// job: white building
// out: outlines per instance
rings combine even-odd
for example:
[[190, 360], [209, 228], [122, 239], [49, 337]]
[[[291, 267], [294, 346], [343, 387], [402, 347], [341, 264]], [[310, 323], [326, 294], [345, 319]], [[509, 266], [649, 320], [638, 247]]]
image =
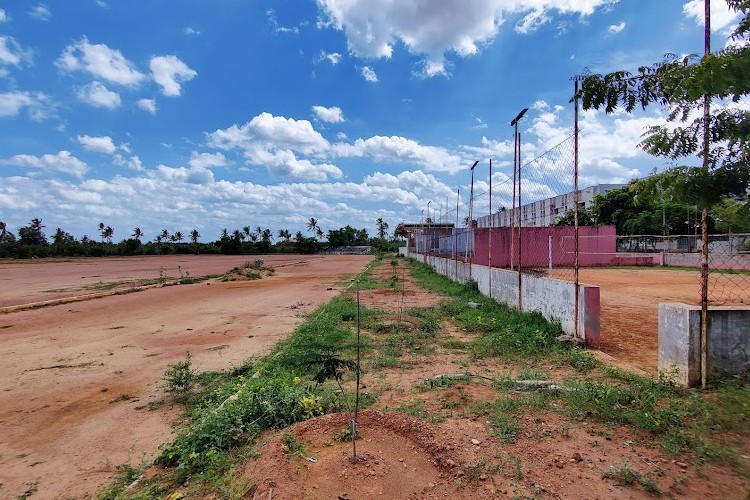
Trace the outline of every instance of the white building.
[[[521, 227], [540, 227], [552, 225], [574, 207], [574, 193], [571, 192], [546, 199], [527, 204], [520, 207]], [[622, 187], [626, 184], [600, 184], [579, 190], [579, 209], [588, 208], [596, 195], [603, 194], [610, 190]], [[478, 218], [477, 227], [509, 227], [511, 223], [511, 209], [506, 209], [497, 213]], [[519, 217], [516, 216], [516, 223]]]

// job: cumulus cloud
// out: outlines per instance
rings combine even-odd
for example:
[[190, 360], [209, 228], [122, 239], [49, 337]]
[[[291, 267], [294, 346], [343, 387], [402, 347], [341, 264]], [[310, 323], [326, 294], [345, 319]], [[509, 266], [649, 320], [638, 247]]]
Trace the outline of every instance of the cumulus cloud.
[[31, 51], [23, 48], [13, 37], [0, 35], [0, 65], [19, 65], [22, 61], [31, 61]]
[[309, 121], [275, 116], [268, 113], [261, 113], [242, 126], [234, 125], [226, 129], [220, 129], [208, 135], [208, 144], [213, 147], [226, 150], [235, 149], [243, 150], [246, 160], [252, 164], [265, 166], [272, 175], [282, 178], [294, 178], [321, 181], [329, 177], [338, 178], [344, 175], [342, 171], [334, 165], [327, 163], [314, 163], [306, 159], [301, 159], [296, 156], [295, 151], [304, 155], [321, 154], [331, 146], [322, 135], [314, 129]]
[[79, 99], [94, 107], [97, 107], [109, 109], [114, 109], [120, 106], [121, 102], [120, 96], [117, 92], [111, 91], [98, 81], [95, 81], [79, 89], [78, 94]]
[[198, 168], [224, 167], [228, 164], [227, 160], [223, 153], [199, 153], [193, 150], [189, 163], [191, 167]]
[[374, 69], [369, 66], [365, 66], [361, 68], [361, 73], [364, 79], [369, 82], [373, 83], [378, 82], [378, 78], [376, 73], [375, 73]]
[[139, 157], [140, 156], [135, 155], [127, 158], [119, 154], [114, 154], [114, 163], [119, 166], [125, 167], [131, 170], [136, 171], [143, 171], [145, 170]]
[[332, 123], [339, 123], [344, 121], [344, 117], [341, 108], [337, 107], [332, 107], [328, 108], [321, 106], [313, 106], [312, 109], [318, 119], [325, 122]]
[[157, 109], [156, 106], [156, 101], [153, 99], [142, 98], [137, 101], [137, 104], [139, 108], [152, 114], [155, 114]]
[[48, 6], [42, 3], [38, 3], [28, 12], [31, 17], [37, 20], [42, 21], [50, 21], [52, 17], [52, 14]]
[[78, 142], [88, 151], [96, 152], [113, 155], [117, 150], [112, 138], [108, 136], [100, 136], [100, 137], [84, 135], [79, 135], [77, 138]]
[[620, 32], [624, 30], [626, 26], [626, 24], [623, 20], [619, 23], [608, 26], [608, 32], [611, 33], [615, 34]]
[[[710, 7], [711, 23], [711, 31], [720, 31], [734, 23], [740, 14], [730, 9], [725, 1], [712, 1]], [[686, 17], [691, 18], [700, 26], [704, 26], [704, 0], [691, 0], [683, 5], [683, 13]]]
[[26, 109], [30, 116], [33, 120], [40, 121], [48, 117], [53, 108], [49, 98], [46, 94], [39, 92], [14, 91], [10, 92], [0, 93], [0, 117], [7, 117], [16, 116], [20, 113], [22, 109]]
[[154, 79], [162, 88], [162, 93], [166, 96], [179, 96], [181, 93], [181, 84], [191, 80], [197, 76], [197, 72], [190, 68], [175, 55], [153, 57], [150, 62], [150, 68]]
[[335, 52], [331, 53], [327, 53], [321, 50], [319, 58], [318, 57], [318, 62], [322, 61], [326, 61], [330, 62], [334, 66], [340, 62], [341, 58], [341, 54]]
[[95, 77], [104, 79], [112, 83], [128, 86], [136, 86], [146, 77], [138, 71], [132, 62], [125, 58], [119, 50], [113, 49], [104, 44], [91, 44], [85, 36], [81, 40], [65, 47], [55, 64], [61, 69], [68, 72], [79, 71], [86, 71]]
[[311, 123], [307, 120], [298, 120], [277, 116], [265, 112], [258, 115], [245, 124], [240, 126], [235, 124], [226, 129], [220, 129], [208, 135], [209, 145], [221, 149], [245, 149], [258, 146], [266, 148], [289, 149], [308, 154], [326, 150], [329, 145], [325, 138], [313, 128]]
[[31, 167], [48, 174], [54, 172], [66, 174], [80, 178], [84, 176], [88, 169], [86, 163], [73, 156], [69, 151], [63, 150], [55, 154], [46, 154], [40, 157], [26, 154], [20, 154], [2, 161], [7, 164], [22, 167]]
[[460, 157], [441, 147], [426, 146], [407, 138], [396, 136], [375, 136], [367, 139], [358, 139], [353, 143], [337, 143], [332, 146], [332, 154], [341, 157], [361, 157], [366, 156], [379, 161], [388, 162], [392, 161], [413, 163], [431, 171], [456, 171], [462, 168]]
[[410, 52], [426, 57], [422, 67], [425, 77], [446, 74], [445, 54], [451, 52], [463, 57], [477, 54], [483, 46], [494, 39], [503, 23], [510, 19], [521, 17], [515, 28], [519, 33], [528, 33], [551, 20], [554, 13], [588, 15], [592, 14], [597, 8], [614, 3], [618, 0], [442, 0], [437, 8], [434, 3], [417, 0], [403, 0], [399, 2], [377, 2], [369, 0], [316, 0], [324, 16], [318, 27], [332, 27], [345, 32], [350, 52], [362, 58], [389, 58], [400, 41]]

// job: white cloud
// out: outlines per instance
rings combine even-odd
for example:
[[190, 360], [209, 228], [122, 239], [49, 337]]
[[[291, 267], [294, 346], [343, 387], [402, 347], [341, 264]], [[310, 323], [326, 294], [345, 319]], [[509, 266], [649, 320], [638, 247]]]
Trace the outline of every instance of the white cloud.
[[162, 88], [162, 93], [167, 96], [179, 96], [181, 93], [181, 83], [192, 80], [198, 73], [190, 68], [174, 55], [153, 57], [150, 62], [150, 68], [154, 79]]
[[136, 155], [126, 158], [122, 155], [118, 153], [114, 155], [114, 164], [120, 166], [125, 167], [131, 170], [140, 172], [145, 170], [139, 157]]
[[46, 5], [42, 3], [38, 3], [28, 12], [31, 17], [40, 21], [50, 21], [52, 17], [52, 14], [50, 10]]
[[0, 23], [4, 23], [7, 19], [7, 15], [5, 10], [0, 8]]
[[335, 137], [341, 141], [347, 140], [348, 137], [347, 136], [344, 132], [338, 132]]
[[[711, 23], [711, 31], [715, 32], [723, 29], [731, 25], [740, 15], [729, 8], [726, 2], [713, 0], [710, 7]], [[691, 0], [683, 5], [683, 13], [686, 17], [691, 18], [700, 26], [704, 26], [704, 0]]]
[[304, 159], [299, 159], [292, 151], [288, 150], [278, 150], [273, 152], [266, 150], [249, 151], [245, 154], [252, 163], [257, 164], [264, 165], [272, 176], [284, 179], [300, 179], [310, 181], [324, 181], [329, 178], [341, 178], [344, 174], [337, 166], [327, 163], [321, 163], [315, 164], [308, 160]]
[[13, 92], [0, 93], [0, 117], [6, 117], [17, 116], [23, 108], [27, 109], [30, 117], [37, 121], [43, 120], [49, 116], [53, 108], [48, 96], [40, 92], [33, 92], [15, 91]]
[[56, 172], [67, 174], [76, 177], [81, 178], [87, 172], [88, 168], [86, 164], [74, 156], [69, 151], [63, 150], [54, 155], [50, 154], [46, 154], [40, 157], [26, 154], [20, 154], [2, 161], [7, 164], [22, 167], [31, 167], [47, 173]]
[[157, 109], [156, 106], [156, 101], [153, 99], [142, 98], [137, 101], [137, 104], [139, 108], [152, 114], [155, 114]]
[[620, 32], [624, 30], [626, 26], [626, 22], [622, 21], [621, 22], [617, 24], [611, 25], [608, 27], [608, 32], [611, 33], [615, 34]]
[[481, 118], [475, 117], [474, 119], [475, 123], [473, 127], [471, 128], [476, 129], [484, 129], [488, 128], [488, 124], [484, 122]]
[[313, 106], [312, 109], [318, 119], [325, 122], [332, 123], [339, 123], [344, 121], [344, 117], [341, 108], [337, 107], [332, 107], [328, 108], [321, 106]]
[[198, 168], [224, 167], [228, 164], [227, 160], [223, 153], [200, 153], [193, 151], [189, 163], [191, 167]]
[[411, 53], [425, 56], [422, 68], [424, 76], [446, 75], [445, 53], [452, 52], [464, 57], [477, 54], [483, 46], [494, 39], [503, 23], [510, 19], [523, 16], [516, 26], [517, 31], [527, 33], [552, 19], [553, 13], [590, 15], [599, 7], [610, 5], [618, 0], [442, 0], [437, 7], [434, 3], [420, 0], [402, 0], [398, 2], [377, 2], [370, 0], [316, 0], [325, 18], [318, 23], [319, 27], [331, 27], [346, 32], [349, 50], [360, 58], [389, 58], [400, 41]]
[[187, 26], [183, 28], [183, 34], [190, 36], [192, 35], [197, 36], [201, 35], [200, 31], [195, 29], [190, 26]]
[[373, 69], [369, 66], [365, 66], [361, 68], [361, 73], [363, 77], [366, 81], [374, 83], [379, 81], [377, 75]]
[[77, 138], [78, 142], [88, 151], [103, 153], [112, 155], [118, 150], [114, 143], [112, 138], [108, 136], [100, 136], [100, 137], [84, 135], [79, 135]]
[[222, 149], [246, 149], [258, 147], [280, 149], [289, 149], [308, 154], [326, 150], [329, 144], [321, 134], [313, 129], [312, 125], [309, 121], [275, 116], [265, 112], [257, 116], [242, 126], [233, 125], [226, 129], [220, 129], [208, 135], [208, 141], [211, 146]]
[[456, 171], [462, 168], [460, 157], [441, 147], [426, 146], [407, 138], [396, 136], [387, 137], [383, 136], [376, 136], [366, 139], [357, 139], [353, 144], [341, 143], [334, 144], [332, 148], [332, 154], [341, 157], [361, 157], [366, 156], [382, 162], [409, 162], [420, 166], [428, 170], [439, 171]]
[[65, 71], [71, 72], [79, 70], [83, 70], [98, 78], [104, 79], [110, 82], [128, 86], [134, 86], [140, 83], [144, 77], [129, 60], [127, 60], [119, 50], [113, 49], [104, 44], [91, 44], [85, 36], [81, 40], [71, 45], [66, 46], [56, 63], [59, 68]]
[[13, 37], [0, 35], [0, 64], [13, 65], [17, 65], [24, 61], [31, 61], [31, 51], [24, 49]]
[[120, 106], [121, 102], [120, 96], [117, 92], [111, 91], [98, 81], [95, 81], [79, 89], [78, 95], [79, 99], [94, 107], [98, 107], [110, 109], [114, 109]]
[[270, 24], [274, 27], [274, 31], [278, 33], [288, 33], [299, 34], [299, 27], [296, 26], [292, 27], [288, 27], [279, 25], [275, 10], [271, 8], [266, 10], [266, 15], [268, 19]]
[[320, 55], [317, 61], [322, 61], [326, 60], [335, 66], [341, 61], [341, 54], [335, 52], [331, 53], [327, 53], [321, 50]]

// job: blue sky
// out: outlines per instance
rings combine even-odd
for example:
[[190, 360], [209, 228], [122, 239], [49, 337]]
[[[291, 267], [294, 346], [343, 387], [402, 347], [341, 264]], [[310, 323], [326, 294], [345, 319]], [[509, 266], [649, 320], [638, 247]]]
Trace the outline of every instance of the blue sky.
[[[139, 225], [152, 240], [162, 228], [185, 233], [196, 227], [205, 241], [217, 238], [221, 228], [262, 227], [305, 231], [305, 222], [314, 216], [325, 231], [348, 224], [373, 230], [379, 216], [394, 228], [399, 221], [417, 221], [429, 200], [435, 209], [461, 189], [463, 206], [470, 181], [468, 167], [477, 159], [476, 192], [488, 190], [488, 159], [493, 159], [494, 206], [509, 204], [505, 180], [512, 175], [512, 132], [508, 122], [524, 107], [532, 108], [521, 123], [525, 162], [534, 158], [572, 134], [571, 77], [587, 68], [598, 73], [658, 62], [667, 52], [679, 55], [702, 52], [702, 0], [401, 0], [397, 2], [372, 0], [217, 0], [61, 0], [42, 3], [13, 0], [4, 2], [0, 14], [0, 218], [14, 232], [32, 218], [41, 217], [50, 235], [58, 226], [77, 236], [97, 236], [99, 221], [115, 228], [114, 240], [126, 238]], [[585, 112], [581, 118], [581, 183], [622, 182], [670, 164], [644, 154], [636, 147], [646, 126], [663, 122], [662, 112], [656, 108], [632, 115]], [[713, 48], [721, 49], [736, 18], [719, 0], [713, 0]], [[563, 189], [559, 164], [527, 189], [530, 195]], [[485, 209], [486, 195], [477, 205], [476, 214]]]

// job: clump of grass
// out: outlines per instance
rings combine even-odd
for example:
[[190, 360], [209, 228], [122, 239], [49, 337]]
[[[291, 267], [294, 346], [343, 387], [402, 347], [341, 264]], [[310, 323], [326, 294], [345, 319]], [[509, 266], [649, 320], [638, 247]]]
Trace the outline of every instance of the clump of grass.
[[185, 403], [191, 396], [195, 383], [195, 374], [192, 368], [191, 354], [187, 352], [185, 360], [179, 362], [169, 366], [165, 373], [164, 377], [165, 389], [175, 402]]
[[587, 373], [596, 367], [599, 363], [592, 353], [582, 349], [572, 348], [563, 352], [563, 357], [567, 363], [581, 373]]
[[494, 434], [498, 437], [502, 443], [514, 443], [521, 428], [520, 424], [520, 420], [522, 413], [518, 402], [509, 397], [502, 397], [491, 403], [486, 401], [475, 403], [472, 407], [472, 411], [477, 414], [486, 416], [491, 423]]

